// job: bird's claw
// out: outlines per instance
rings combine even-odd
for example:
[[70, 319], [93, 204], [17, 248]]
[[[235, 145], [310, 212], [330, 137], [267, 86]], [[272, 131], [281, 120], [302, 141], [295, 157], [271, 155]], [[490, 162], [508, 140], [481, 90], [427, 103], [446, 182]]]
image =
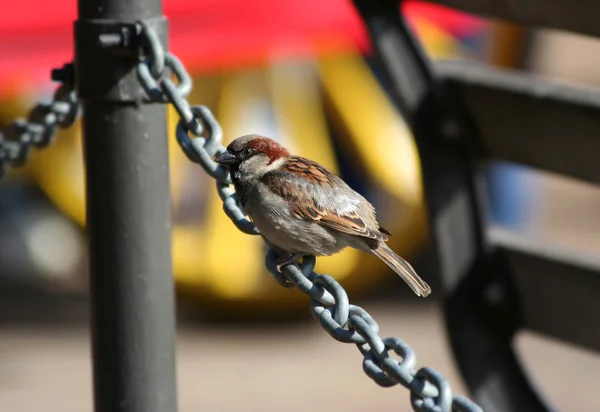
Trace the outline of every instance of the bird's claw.
[[282, 271], [284, 266], [288, 266], [287, 265], [296, 263], [298, 259], [302, 258], [305, 255], [300, 253], [299, 254], [295, 254], [285, 258], [279, 258], [276, 263], [276, 269], [279, 273], [283, 273]]

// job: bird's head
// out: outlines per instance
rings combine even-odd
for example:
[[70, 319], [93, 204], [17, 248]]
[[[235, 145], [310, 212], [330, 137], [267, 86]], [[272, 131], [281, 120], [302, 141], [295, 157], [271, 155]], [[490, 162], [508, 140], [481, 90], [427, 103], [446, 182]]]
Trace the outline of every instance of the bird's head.
[[265, 173], [278, 168], [291, 156], [288, 150], [270, 138], [258, 135], [246, 135], [237, 138], [230, 143], [225, 151], [215, 157], [215, 161], [220, 164], [230, 168], [233, 181], [236, 182], [249, 180], [260, 179]]

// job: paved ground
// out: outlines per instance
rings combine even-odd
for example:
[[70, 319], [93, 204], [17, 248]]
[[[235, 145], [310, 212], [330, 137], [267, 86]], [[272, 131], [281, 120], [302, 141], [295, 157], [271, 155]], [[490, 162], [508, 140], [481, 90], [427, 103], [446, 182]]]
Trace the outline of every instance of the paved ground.
[[[311, 320], [286, 326], [256, 327], [247, 329], [194, 325], [181, 327], [178, 343], [178, 374], [180, 411], [304, 411], [308, 410], [349, 411], [409, 411], [408, 392], [401, 388], [379, 388], [363, 374], [359, 354], [355, 347], [335, 342]], [[76, 412], [91, 411], [91, 389], [89, 344], [85, 325], [58, 328], [4, 328], [0, 334], [0, 410], [26, 412]], [[590, 353], [568, 349], [558, 344], [529, 335], [519, 337], [517, 344], [542, 389], [564, 411], [592, 412], [598, 410], [596, 391], [600, 381], [600, 358]], [[365, 306], [379, 322], [383, 334], [399, 336], [416, 349], [419, 365], [433, 366], [450, 380], [455, 391], [465, 393], [446, 346], [438, 312], [433, 305], [412, 306], [366, 302]]]

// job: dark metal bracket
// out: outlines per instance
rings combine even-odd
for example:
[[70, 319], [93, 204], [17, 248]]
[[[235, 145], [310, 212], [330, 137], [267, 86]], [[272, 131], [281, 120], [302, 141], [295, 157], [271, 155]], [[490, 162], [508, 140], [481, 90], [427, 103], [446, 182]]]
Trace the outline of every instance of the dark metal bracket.
[[[139, 53], [140, 45], [139, 28], [135, 22], [126, 22], [109, 19], [80, 19], [75, 22], [75, 46], [77, 58], [75, 66], [79, 97], [83, 100], [91, 98], [107, 101], [136, 102], [144, 102], [145, 93], [138, 80], [135, 70], [140, 58]], [[156, 31], [164, 49], [167, 49], [167, 19], [162, 16], [143, 19], [146, 23]]]

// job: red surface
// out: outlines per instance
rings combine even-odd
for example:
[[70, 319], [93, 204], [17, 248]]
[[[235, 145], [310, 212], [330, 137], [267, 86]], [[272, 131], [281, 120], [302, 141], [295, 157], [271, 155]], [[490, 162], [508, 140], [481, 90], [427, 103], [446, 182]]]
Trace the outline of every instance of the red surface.
[[[333, 52], [369, 48], [362, 24], [349, 0], [164, 0], [164, 13], [169, 18], [171, 51], [182, 59], [190, 71], [196, 72], [243, 66], [283, 56]], [[76, 17], [76, 0], [22, 0], [9, 2], [5, 0], [0, 15], [0, 94], [20, 91], [49, 81], [49, 69], [71, 60], [73, 53], [72, 24]], [[482, 27], [479, 20], [442, 7], [419, 2], [409, 2], [404, 7], [409, 19], [426, 18], [458, 37]]]

